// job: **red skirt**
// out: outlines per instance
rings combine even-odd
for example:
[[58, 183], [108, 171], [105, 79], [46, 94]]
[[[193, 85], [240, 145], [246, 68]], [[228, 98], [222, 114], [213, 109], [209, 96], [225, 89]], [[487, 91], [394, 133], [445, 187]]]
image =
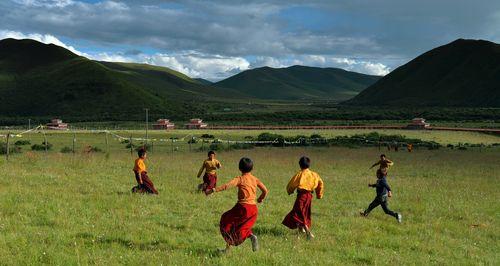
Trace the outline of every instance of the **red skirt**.
[[204, 190], [210, 190], [216, 187], [217, 178], [217, 174], [215, 173], [213, 174], [205, 173], [203, 177], [203, 186]]
[[238, 246], [246, 240], [252, 233], [252, 228], [255, 222], [256, 222], [258, 210], [256, 205], [252, 204], [247, 204], [237, 203], [232, 209], [224, 213], [221, 218], [220, 223], [220, 231], [225, 241], [230, 245]]
[[155, 187], [153, 183], [150, 179], [147, 174], [147, 172], [143, 172], [142, 171], [141, 176], [143, 183], [141, 186], [140, 181], [139, 175], [137, 171], [134, 171], [136, 180], [138, 184], [138, 186], [133, 188], [132, 191], [135, 192], [145, 193], [158, 194], [158, 192]]
[[311, 211], [312, 193], [308, 191], [302, 190], [298, 190], [297, 197], [292, 210], [287, 214], [282, 223], [284, 225], [291, 229], [295, 229], [299, 226], [307, 226], [307, 228], [311, 228]]

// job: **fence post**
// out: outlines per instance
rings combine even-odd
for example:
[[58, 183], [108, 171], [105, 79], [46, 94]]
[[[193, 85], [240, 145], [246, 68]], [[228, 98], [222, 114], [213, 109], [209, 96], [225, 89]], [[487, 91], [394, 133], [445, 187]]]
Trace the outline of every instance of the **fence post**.
[[72, 153], [75, 154], [75, 148], [76, 138], [76, 134], [77, 133], [73, 132], [72, 148]]
[[227, 144], [227, 148], [229, 151], [231, 147], [230, 146], [230, 142], [228, 139]]
[[133, 145], [132, 140], [132, 136], [131, 134], [129, 138], [130, 150], [130, 154], [133, 155]]
[[194, 137], [192, 136], [190, 141], [189, 142], [189, 150], [191, 153], [192, 149], [192, 144]]
[[106, 129], [105, 134], [105, 140], [106, 148], [106, 152], [109, 153], [108, 137], [108, 132]]
[[204, 148], [204, 140], [202, 137], [201, 142], [202, 140], [202, 145], [201, 149], [203, 152]]
[[44, 142], [45, 146], [44, 144], [45, 148], [45, 152], [48, 152], [48, 144], [45, 132], [43, 132], [44, 138]]
[[154, 145], [154, 141], [152, 139], [150, 143], [151, 145], [151, 152], [153, 152]]
[[171, 137], [171, 144], [172, 154], [174, 151], [174, 139], [175, 138]]
[[6, 160], [9, 161], [10, 145], [10, 133], [8, 133], [6, 137]]

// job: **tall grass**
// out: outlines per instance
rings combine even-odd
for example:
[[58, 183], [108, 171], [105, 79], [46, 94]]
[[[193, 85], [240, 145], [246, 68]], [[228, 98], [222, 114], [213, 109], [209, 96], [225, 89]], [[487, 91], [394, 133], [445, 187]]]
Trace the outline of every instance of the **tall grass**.
[[[253, 230], [261, 239], [261, 250], [255, 253], [251, 252], [250, 243], [244, 243], [225, 256], [219, 256], [215, 250], [225, 245], [218, 229], [219, 216], [236, 202], [236, 190], [228, 191], [209, 197], [196, 193], [195, 189], [200, 180], [195, 177], [205, 153], [151, 153], [147, 163], [151, 177], [160, 192], [158, 196], [134, 195], [129, 192], [135, 181], [131, 171], [134, 157], [127, 153], [95, 154], [70, 154], [34, 152], [13, 155], [10, 161], [1, 160], [0, 197], [0, 264], [52, 264], [65, 265], [88, 264], [169, 264], [186, 265], [215, 264], [238, 265], [271, 264], [277, 265], [374, 264], [499, 264], [499, 238], [500, 158], [498, 150], [469, 151], [448, 150], [387, 153], [396, 164], [390, 171], [389, 182], [395, 192], [389, 206], [405, 216], [401, 225], [377, 208], [368, 218], [359, 217], [358, 212], [365, 208], [374, 197], [374, 190], [367, 187], [367, 182], [374, 182], [374, 172], [367, 169], [379, 155], [378, 149], [314, 148], [260, 148], [252, 150], [221, 152], [217, 158], [224, 164], [219, 173], [219, 185], [237, 175], [237, 162], [241, 156], [248, 156], [255, 160], [255, 173], [270, 190], [269, 197], [259, 207], [259, 217]], [[325, 199], [313, 201], [313, 231], [317, 238], [308, 242], [280, 224], [296, 197], [285, 195], [286, 182], [297, 170], [297, 159], [304, 153], [313, 159], [313, 170], [319, 172], [326, 184]]]

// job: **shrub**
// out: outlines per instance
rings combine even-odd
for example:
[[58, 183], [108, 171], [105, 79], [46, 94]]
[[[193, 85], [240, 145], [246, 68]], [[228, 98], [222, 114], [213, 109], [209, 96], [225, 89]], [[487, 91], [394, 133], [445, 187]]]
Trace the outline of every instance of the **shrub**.
[[203, 138], [210, 139], [214, 139], [215, 138], [214, 135], [208, 134], [204, 134], [200, 137]]
[[31, 149], [37, 151], [43, 151], [47, 148], [47, 150], [50, 150], [52, 148], [52, 144], [51, 143], [47, 143], [47, 147], [46, 148], [45, 142], [42, 142], [42, 144], [35, 144], [31, 146]]
[[[21, 147], [17, 146], [10, 146], [9, 149], [9, 154], [18, 153], [22, 152], [21, 151]], [[6, 143], [0, 142], [0, 154], [5, 155], [7, 151]]]
[[19, 140], [15, 142], [14, 145], [18, 146], [29, 145], [31, 144], [29, 140]]

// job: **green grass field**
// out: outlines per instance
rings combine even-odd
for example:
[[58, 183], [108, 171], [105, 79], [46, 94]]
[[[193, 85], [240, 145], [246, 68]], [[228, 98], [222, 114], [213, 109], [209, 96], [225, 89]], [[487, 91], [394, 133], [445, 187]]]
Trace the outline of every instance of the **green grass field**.
[[[217, 158], [224, 164], [219, 173], [219, 185], [237, 175], [237, 162], [244, 155], [255, 160], [255, 173], [270, 190], [269, 197], [259, 207], [259, 217], [253, 230], [261, 240], [261, 251], [252, 253], [249, 240], [225, 256], [219, 256], [215, 249], [225, 247], [218, 229], [219, 216], [236, 203], [236, 189], [207, 197], [194, 191], [200, 181], [195, 176], [205, 156], [205, 152], [169, 152], [168, 144], [152, 152], [147, 161], [150, 176], [160, 192], [158, 196], [134, 195], [129, 192], [135, 181], [131, 169], [135, 158], [115, 139], [110, 153], [64, 154], [57, 152], [62, 145], [71, 146], [71, 134], [53, 133], [47, 137], [55, 146], [50, 153], [28, 151], [12, 155], [9, 161], [0, 160], [4, 174], [0, 181], [0, 264], [10, 265], [43, 264], [71, 265], [106, 264], [198, 265], [203, 264], [248, 265], [396, 264], [476, 264], [499, 265], [500, 209], [498, 202], [500, 195], [500, 152], [496, 148], [477, 150], [430, 150], [418, 149], [413, 152], [385, 152], [396, 164], [390, 171], [389, 180], [394, 192], [390, 207], [404, 215], [402, 225], [376, 208], [368, 218], [359, 217], [358, 213], [368, 205], [376, 193], [366, 185], [374, 180], [374, 170], [367, 170], [381, 152], [374, 148], [261, 148], [220, 152]], [[313, 200], [313, 230], [317, 239], [307, 241], [281, 225], [281, 220], [292, 207], [295, 197], [286, 195], [285, 188], [287, 181], [298, 169], [297, 160], [304, 153], [313, 159], [313, 169], [321, 174], [326, 187], [324, 200]], [[431, 137], [446, 142], [492, 143], [499, 142], [496, 136], [449, 132], [433, 132]], [[78, 149], [86, 144], [103, 146], [104, 135], [87, 135], [78, 136]], [[234, 139], [249, 132], [220, 132]], [[40, 141], [40, 134], [32, 134], [33, 143]], [[173, 132], [180, 136], [187, 132]]]

